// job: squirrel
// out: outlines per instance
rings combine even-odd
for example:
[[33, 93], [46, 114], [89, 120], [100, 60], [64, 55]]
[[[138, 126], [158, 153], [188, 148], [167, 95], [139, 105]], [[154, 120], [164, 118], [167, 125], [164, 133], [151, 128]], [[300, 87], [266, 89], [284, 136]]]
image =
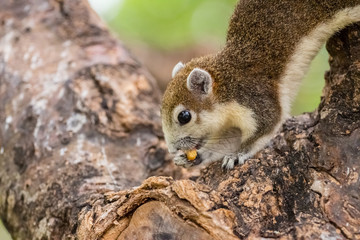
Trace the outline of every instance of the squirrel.
[[[344, 27], [360, 20], [360, 0], [294, 0], [240, 0], [237, 4], [229, 24], [225, 46], [219, 53], [194, 59], [186, 64], [179, 62], [172, 71], [172, 78], [163, 96], [161, 114], [164, 136], [170, 153], [175, 154], [174, 160], [175, 164], [186, 167], [222, 160], [222, 168], [232, 169], [236, 163], [241, 164], [267, 145], [285, 120], [290, 115], [291, 103], [296, 95], [297, 90], [313, 59], [327, 39]], [[196, 150], [196, 159], [188, 159], [186, 152]]]

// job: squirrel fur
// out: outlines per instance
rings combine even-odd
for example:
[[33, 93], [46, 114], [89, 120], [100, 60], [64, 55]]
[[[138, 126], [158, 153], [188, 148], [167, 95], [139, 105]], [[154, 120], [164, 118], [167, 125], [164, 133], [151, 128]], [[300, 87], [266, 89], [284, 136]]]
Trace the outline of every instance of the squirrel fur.
[[[173, 70], [173, 79], [168, 85], [163, 97], [161, 112], [164, 135], [170, 152], [175, 154], [175, 164], [187, 167], [199, 164], [204, 164], [222, 159], [224, 168], [232, 169], [236, 162], [242, 164], [247, 158], [251, 157], [268, 143], [289, 115], [292, 101], [296, 95], [297, 90], [313, 59], [327, 39], [341, 29], [352, 23], [360, 21], [360, 0], [304, 0], [300, 1], [288, 0], [239, 0], [230, 21], [226, 43], [223, 49], [216, 54], [194, 59], [186, 64], [178, 63]], [[198, 155], [196, 161], [189, 161], [183, 152], [190, 149], [197, 149]]]

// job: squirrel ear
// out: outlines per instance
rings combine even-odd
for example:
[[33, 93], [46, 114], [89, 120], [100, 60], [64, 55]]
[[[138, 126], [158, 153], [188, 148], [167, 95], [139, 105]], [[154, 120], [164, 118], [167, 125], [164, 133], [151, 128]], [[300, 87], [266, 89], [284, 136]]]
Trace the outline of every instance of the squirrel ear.
[[209, 94], [212, 90], [212, 85], [213, 81], [210, 75], [207, 71], [197, 68], [196, 68], [192, 70], [187, 79], [187, 87], [190, 91], [201, 94]]
[[172, 78], [174, 78], [174, 77], [179, 70], [180, 70], [185, 66], [182, 62], [178, 62], [174, 67], [172, 71]]

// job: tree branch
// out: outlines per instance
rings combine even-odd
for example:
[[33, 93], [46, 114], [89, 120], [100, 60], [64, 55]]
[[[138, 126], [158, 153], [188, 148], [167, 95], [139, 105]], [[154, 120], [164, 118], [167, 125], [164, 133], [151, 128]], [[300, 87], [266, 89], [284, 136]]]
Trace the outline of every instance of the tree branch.
[[[84, 1], [33, 0], [29, 1], [3, 1], [0, 12], [0, 122], [0, 193], [0, 216], [15, 239], [205, 239], [274, 238], [295, 239], [339, 238], [360, 239], [360, 182], [359, 178], [360, 166], [360, 25], [356, 24], [335, 35], [326, 45], [330, 54], [331, 69], [326, 75], [326, 84], [321, 104], [316, 112], [289, 119], [271, 145], [241, 166], [229, 171], [222, 171], [219, 162], [205, 168], [197, 178], [172, 165], [167, 155], [160, 128], [159, 111], [159, 91], [153, 79], [131, 55], [113, 38]], [[170, 177], [148, 177], [153, 175], [165, 175], [193, 179], [174, 180]]]
[[118, 190], [130, 188], [138, 185], [162, 165], [166, 165], [165, 158], [166, 150], [161, 135], [159, 116], [159, 92], [153, 79], [129, 53], [108, 32], [86, 2], [82, 1], [2, 1], [0, 11], [0, 99], [1, 103], [0, 110], [0, 147], [0, 214], [12, 236], [17, 239], [41, 239], [46, 238], [57, 239], [74, 238], [79, 224], [78, 219], [79, 212], [89, 208], [89, 201], [104, 200], [103, 193], [110, 190]]

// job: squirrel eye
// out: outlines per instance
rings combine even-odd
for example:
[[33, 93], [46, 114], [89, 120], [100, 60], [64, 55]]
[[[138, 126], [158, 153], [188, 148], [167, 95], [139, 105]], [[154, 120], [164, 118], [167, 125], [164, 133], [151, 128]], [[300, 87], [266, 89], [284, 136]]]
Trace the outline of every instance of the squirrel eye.
[[188, 124], [186, 123], [190, 122], [191, 118], [191, 113], [187, 110], [183, 110], [185, 111], [180, 112], [178, 116], [178, 120], [181, 125]]

